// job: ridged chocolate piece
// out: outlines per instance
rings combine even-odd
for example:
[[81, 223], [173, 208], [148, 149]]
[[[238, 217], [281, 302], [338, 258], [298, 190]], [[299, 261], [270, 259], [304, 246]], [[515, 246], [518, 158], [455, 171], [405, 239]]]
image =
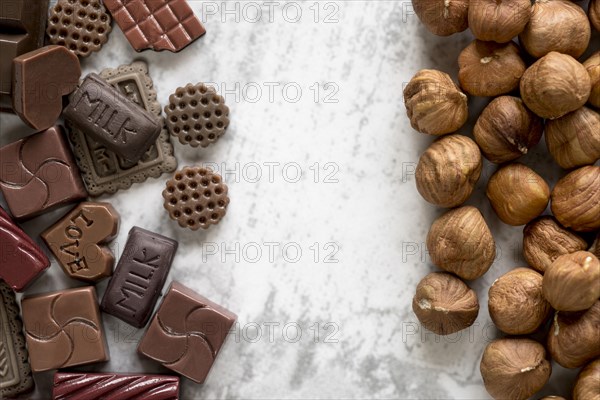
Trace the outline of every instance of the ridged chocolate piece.
[[77, 373], [57, 372], [54, 376], [52, 400], [140, 400], [177, 400], [179, 396], [179, 377], [164, 375], [121, 374], [101, 373]]
[[175, 252], [178, 246], [177, 241], [138, 227], [133, 227], [130, 231], [124, 250], [113, 276], [105, 292], [101, 305], [102, 310], [138, 328], [145, 326], [149, 319], [168, 275]]
[[0, 398], [11, 397], [19, 395], [29, 391], [33, 388], [34, 384], [31, 374], [31, 369], [28, 360], [28, 353], [25, 347], [25, 339], [22, 332], [22, 324], [19, 315], [19, 308], [17, 304], [14, 292], [4, 282], [0, 281]]

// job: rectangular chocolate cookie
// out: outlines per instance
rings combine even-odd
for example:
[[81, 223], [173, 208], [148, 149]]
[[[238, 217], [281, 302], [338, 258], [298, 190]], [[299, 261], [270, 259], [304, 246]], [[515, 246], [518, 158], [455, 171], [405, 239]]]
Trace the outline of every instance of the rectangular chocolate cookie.
[[[169, 134], [161, 117], [160, 122], [162, 129], [157, 141], [151, 146], [137, 163], [132, 163], [119, 156], [102, 144], [95, 141], [74, 126], [68, 125], [71, 131], [69, 137], [74, 149], [75, 156], [90, 195], [97, 196], [107, 193], [111, 194], [122, 189], [127, 189], [134, 183], [141, 183], [150, 177], [157, 178], [164, 173], [174, 171], [177, 167], [177, 162], [173, 154], [173, 148], [170, 142]], [[132, 101], [158, 117], [161, 115], [161, 107], [156, 99], [157, 95], [153, 86], [153, 82], [148, 73], [147, 65], [141, 61], [136, 61], [129, 65], [123, 65], [115, 69], [105, 69], [98, 74]]]

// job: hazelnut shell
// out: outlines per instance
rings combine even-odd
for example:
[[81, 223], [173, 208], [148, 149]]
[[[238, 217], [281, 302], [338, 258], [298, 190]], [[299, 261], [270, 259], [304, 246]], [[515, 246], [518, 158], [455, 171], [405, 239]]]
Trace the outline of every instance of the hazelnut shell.
[[551, 208], [554, 215], [561, 224], [576, 231], [588, 232], [600, 229], [600, 181], [600, 166], [585, 166], [571, 172], [559, 180], [552, 191], [551, 198]]
[[583, 368], [578, 375], [573, 391], [573, 400], [600, 400], [600, 359], [596, 359]]
[[412, 0], [413, 9], [421, 21], [429, 31], [438, 36], [448, 36], [466, 30], [468, 26], [468, 12], [469, 0]]
[[[587, 103], [597, 108], [600, 108], [600, 51], [597, 51], [584, 61], [583, 64], [591, 78], [591, 93]], [[600, 4], [600, 0], [596, 3]]]
[[591, 25], [598, 31], [600, 31], [600, 0], [591, 0], [589, 4], [588, 13]]
[[531, 16], [531, 5], [530, 0], [513, 0], [509, 1], [487, 0], [472, 0], [469, 4], [468, 17], [469, 28], [475, 37], [480, 40], [487, 41], [492, 41], [500, 43], [505, 43], [510, 41], [523, 31]]

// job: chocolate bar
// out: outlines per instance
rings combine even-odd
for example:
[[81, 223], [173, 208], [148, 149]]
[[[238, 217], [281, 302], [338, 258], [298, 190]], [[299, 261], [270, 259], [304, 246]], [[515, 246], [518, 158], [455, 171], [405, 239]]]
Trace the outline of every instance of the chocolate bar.
[[148, 321], [167, 277], [178, 243], [174, 240], [138, 227], [134, 227], [130, 230], [127, 242], [114, 274], [105, 292], [101, 305], [102, 310], [117, 317], [126, 322], [138, 328], [143, 327]]

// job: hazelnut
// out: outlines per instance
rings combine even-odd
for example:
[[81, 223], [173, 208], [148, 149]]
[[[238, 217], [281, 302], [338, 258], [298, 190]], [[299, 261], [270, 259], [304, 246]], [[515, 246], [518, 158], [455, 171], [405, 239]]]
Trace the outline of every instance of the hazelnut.
[[[591, 92], [590, 96], [588, 100], [589, 104], [597, 108], [600, 108], [600, 50], [591, 55], [583, 64], [591, 78]], [[596, 3], [600, 4], [600, 1]]]
[[541, 117], [551, 119], [558, 118], [583, 106], [589, 97], [591, 88], [590, 78], [584, 66], [571, 56], [555, 52], [551, 52], [538, 60], [525, 71], [520, 82], [520, 93], [527, 107]]
[[480, 366], [480, 370], [486, 390], [494, 399], [502, 399], [525, 400], [540, 390], [547, 382], [551, 373], [551, 365], [546, 356], [546, 351], [542, 345], [535, 341], [527, 338], [502, 338], [489, 343], [484, 351]]
[[600, 181], [600, 166], [585, 166], [571, 172], [559, 180], [552, 191], [551, 198], [551, 209], [553, 214], [562, 225], [573, 230], [587, 232], [600, 229]]
[[570, 55], [577, 58], [583, 54], [587, 48], [591, 37], [591, 30], [589, 21], [583, 9], [578, 5], [566, 0], [535, 0], [531, 9], [531, 18], [519, 36], [519, 41], [528, 53], [537, 58], [541, 57], [553, 51]]
[[594, 163], [600, 158], [600, 114], [586, 107], [583, 107], [575, 111], [553, 120], [548, 120], [545, 127], [546, 139], [546, 143], [549, 151], [560, 166], [566, 169]]
[[496, 252], [494, 239], [483, 217], [477, 208], [470, 206], [464, 206], [448, 211], [433, 222], [427, 237], [427, 247], [433, 263], [446, 271], [454, 273], [463, 279], [472, 280], [480, 277], [487, 272], [494, 260]]
[[543, 129], [542, 119], [527, 109], [520, 98], [509, 96], [501, 96], [491, 101], [481, 113], [474, 127], [474, 138], [486, 158], [493, 162], [498, 164], [514, 160], [527, 153], [531, 147], [535, 146], [541, 138]]
[[472, 325], [478, 315], [479, 307], [476, 293], [458, 278], [451, 274], [443, 272], [435, 272], [428, 275], [418, 284], [412, 304], [414, 313], [425, 328], [439, 335], [448, 335], [459, 331]]
[[492, 41], [500, 43], [508, 42], [522, 32], [531, 17], [531, 4], [530, 0], [512, 0], [508, 1], [488, 0], [470, 0], [468, 12], [468, 22], [470, 30], [477, 39], [487, 41]]
[[589, 13], [589, 19], [592, 26], [598, 31], [600, 31], [600, 0], [591, 0], [589, 4], [588, 15]]
[[466, 30], [468, 26], [468, 12], [469, 0], [412, 0], [412, 4], [415, 12], [421, 21], [429, 31], [438, 36], [448, 36]]
[[544, 273], [553, 262], [560, 256], [566, 254], [573, 253], [580, 250], [585, 250], [587, 245], [586, 241], [574, 233], [561, 226], [553, 217], [543, 216], [532, 221], [525, 226], [523, 233], [523, 248], [524, 258], [531, 267], [542, 273]]
[[413, 77], [404, 90], [404, 100], [408, 116], [413, 128], [420, 132], [433, 135], [442, 135], [454, 132], [464, 125], [468, 116], [467, 97], [452, 80], [448, 74], [435, 70], [421, 70]]
[[584, 365], [588, 362], [600, 356], [600, 301], [597, 301], [591, 308], [585, 311], [573, 313], [563, 312], [556, 312], [554, 317], [553, 324], [550, 329], [548, 335], [547, 346], [552, 358], [560, 365], [566, 368], [578, 368]]
[[458, 76], [461, 87], [468, 93], [475, 96], [490, 97], [508, 93], [518, 88], [521, 77], [527, 68], [521, 57], [519, 47], [513, 42], [502, 44], [475, 40], [462, 50], [458, 58], [459, 70]]
[[594, 241], [592, 245], [589, 250], [592, 253], [598, 258], [600, 259], [600, 232], [598, 232]]
[[490, 178], [487, 185], [486, 194], [493, 208], [500, 219], [505, 223], [511, 225], [522, 225], [527, 223], [542, 213], [545, 209], [548, 203], [550, 192], [549, 188], [544, 179], [527, 166], [519, 163], [513, 163], [502, 167], [493, 174]]
[[499, 329], [508, 334], [521, 335], [532, 333], [538, 329], [548, 318], [551, 311], [551, 307], [542, 294], [542, 275], [537, 272], [527, 268], [517, 268], [507, 273], [496, 280], [489, 289], [488, 309], [493, 322]]
[[592, 253], [585, 251], [577, 251], [577, 252], [563, 255], [557, 258], [546, 271], [543, 280], [543, 294], [553, 308], [559, 311], [581, 311], [590, 308], [600, 297], [600, 261]]
[[600, 400], [600, 359], [596, 359], [590, 363], [584, 368], [581, 370], [577, 377], [573, 391], [573, 400]]
[[454, 207], [460, 205], [469, 198], [480, 176], [482, 168], [482, 158], [479, 148], [473, 140], [465, 136], [455, 134], [443, 137], [432, 143], [429, 147], [420, 157], [416, 170], [416, 180], [417, 190], [426, 201], [441, 207]]

